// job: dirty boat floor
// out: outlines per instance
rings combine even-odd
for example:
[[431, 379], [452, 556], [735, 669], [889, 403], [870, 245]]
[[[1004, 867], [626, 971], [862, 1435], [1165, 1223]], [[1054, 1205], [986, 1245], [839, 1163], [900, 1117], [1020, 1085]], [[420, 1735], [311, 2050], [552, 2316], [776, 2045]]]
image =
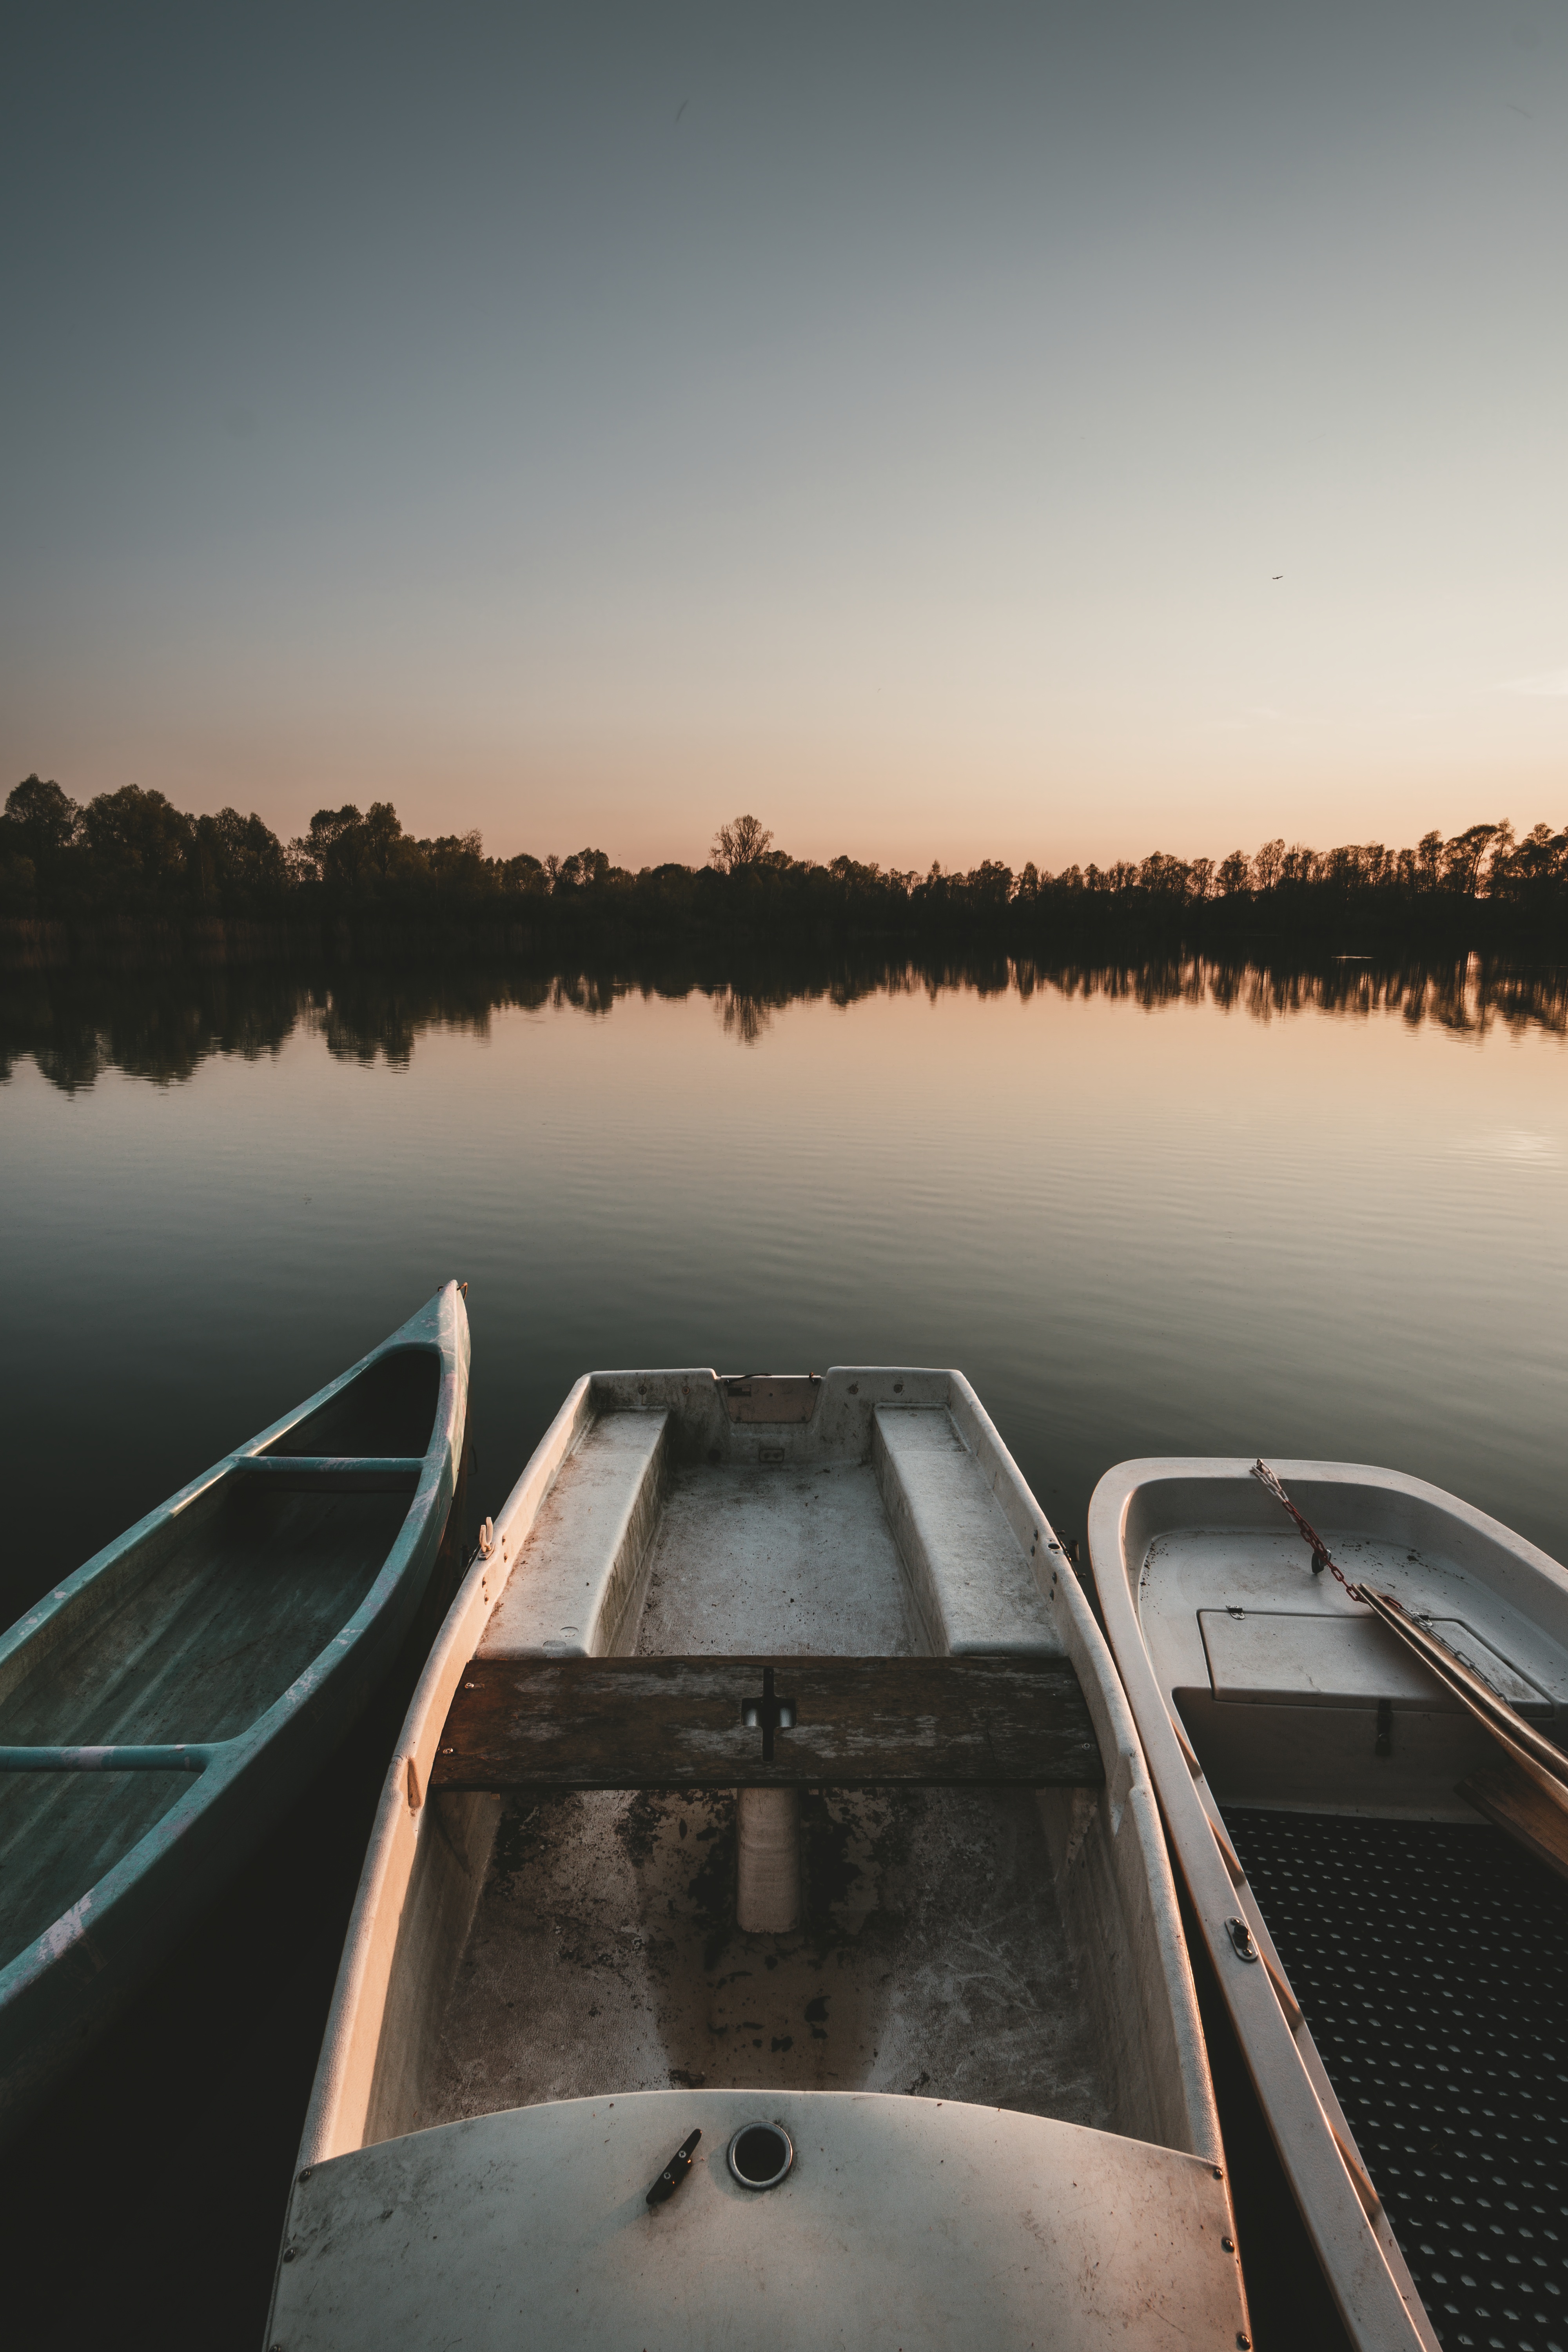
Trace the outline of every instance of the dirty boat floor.
[[909, 1655], [924, 1646], [874, 1471], [868, 1463], [778, 1471], [745, 1466], [683, 1466], [673, 1471], [654, 1542], [647, 1598], [636, 1636], [637, 1654], [722, 1653], [728, 1650], [778, 1654], [843, 1652], [868, 1655]]
[[447, 2014], [426, 2126], [531, 2102], [677, 2086], [879, 2090], [961, 2099], [1100, 2126], [1110, 2111], [1088, 2013], [1068, 1957], [1035, 1799], [1029, 1791], [924, 1790], [805, 1798], [806, 1927], [793, 1936], [745, 1936], [734, 1927], [735, 1813], [732, 1795], [602, 1792], [523, 1797], [507, 1807]]
[[1225, 1821], [1335, 2090], [1387, 2210], [1402, 2251], [1445, 2347], [1486, 2346], [1500, 2352], [1568, 2352], [1568, 1889], [1490, 1826], [1226, 1808]]
[[[539, 2102], [681, 2087], [884, 2091], [994, 2105], [1092, 2126], [1112, 2112], [1102, 2024], [1074, 1973], [1037, 1798], [1024, 1788], [905, 1789], [803, 1795], [804, 1927], [787, 1935], [747, 1935], [736, 1927], [736, 1802], [731, 1790], [524, 1793], [512, 1800], [431, 1797], [433, 1807], [492, 1802], [502, 1808], [472, 1919], [455, 1967], [416, 2120], [424, 2126]], [[806, 1458], [776, 1466], [673, 1459], [661, 1477], [638, 1597], [614, 1637], [622, 1655], [916, 1656], [931, 1649], [890, 1515], [889, 1495], [928, 1513], [929, 1542], [980, 1648], [1055, 1650], [1058, 1643], [1016, 1538], [946, 1412], [881, 1413], [882, 1462]], [[550, 1622], [540, 1593], [557, 1592], [566, 1619], [593, 1568], [559, 1566], [583, 1556], [587, 1494], [615, 1496], [609, 1524], [632, 1524], [631, 1492], [658, 1431], [647, 1415], [609, 1414], [566, 1462], [486, 1642], [577, 1636], [579, 1625]], [[457, 1811], [449, 1844], [469, 1853]], [[978, 1599], [963, 1584], [978, 1562]]]

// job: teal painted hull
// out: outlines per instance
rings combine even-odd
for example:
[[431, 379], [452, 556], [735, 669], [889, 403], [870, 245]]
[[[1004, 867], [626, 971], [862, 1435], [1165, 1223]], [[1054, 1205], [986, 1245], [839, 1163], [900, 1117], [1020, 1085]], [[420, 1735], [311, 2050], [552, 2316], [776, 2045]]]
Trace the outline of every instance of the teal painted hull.
[[467, 1417], [469, 1341], [462, 1295], [453, 1284], [345, 1374], [182, 1489], [39, 1601], [0, 1641], [0, 2143], [10, 2137], [309, 1785], [392, 1663], [431, 1580], [457, 1487]]

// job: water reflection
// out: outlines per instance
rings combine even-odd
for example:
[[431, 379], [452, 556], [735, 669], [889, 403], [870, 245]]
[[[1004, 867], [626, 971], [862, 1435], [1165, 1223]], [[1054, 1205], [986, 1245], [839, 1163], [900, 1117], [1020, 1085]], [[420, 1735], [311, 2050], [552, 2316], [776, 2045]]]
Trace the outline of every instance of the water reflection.
[[0, 1083], [9, 1078], [18, 1058], [30, 1057], [51, 1085], [74, 1095], [110, 1069], [163, 1085], [186, 1080], [212, 1055], [255, 1061], [276, 1055], [297, 1032], [317, 1034], [337, 1060], [405, 1067], [422, 1034], [445, 1029], [485, 1039], [497, 1012], [571, 1008], [604, 1019], [623, 998], [710, 999], [726, 1034], [746, 1048], [762, 1043], [774, 1013], [801, 1001], [847, 1006], [877, 995], [1059, 996], [1128, 1001], [1150, 1011], [1184, 1002], [1268, 1022], [1310, 1012], [1347, 1019], [1384, 1014], [1479, 1041], [1495, 1029], [1568, 1035], [1568, 967], [1521, 966], [1472, 955], [1449, 960], [1335, 958], [1322, 962], [1267, 963], [1176, 954], [1131, 963], [952, 955], [921, 960], [869, 954], [846, 959], [776, 959], [719, 970], [662, 956], [570, 971], [489, 964], [341, 967], [304, 972], [284, 964], [173, 969], [138, 974], [59, 971], [9, 974], [0, 984]]

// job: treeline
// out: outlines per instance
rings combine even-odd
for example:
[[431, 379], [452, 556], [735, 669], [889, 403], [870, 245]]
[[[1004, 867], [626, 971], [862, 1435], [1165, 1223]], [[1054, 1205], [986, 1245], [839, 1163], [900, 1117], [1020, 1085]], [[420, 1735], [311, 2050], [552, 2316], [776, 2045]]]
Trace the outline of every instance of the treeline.
[[1154, 853], [1140, 861], [1050, 869], [987, 860], [966, 872], [898, 870], [840, 856], [826, 864], [787, 856], [753, 815], [722, 825], [704, 867], [668, 863], [630, 872], [594, 847], [569, 856], [486, 857], [479, 832], [415, 838], [388, 803], [318, 811], [305, 834], [285, 843], [255, 814], [186, 814], [159, 793], [131, 784], [78, 805], [57, 783], [32, 775], [10, 792], [0, 824], [0, 915], [68, 925], [79, 936], [98, 926], [218, 920], [285, 927], [302, 944], [404, 947], [426, 940], [498, 947], [546, 947], [601, 934], [629, 939], [978, 939], [1021, 948], [1066, 935], [1131, 932], [1196, 944], [1268, 934], [1417, 937], [1445, 943], [1560, 942], [1568, 931], [1568, 831], [1540, 823], [1521, 837], [1508, 822], [1479, 823], [1449, 838], [1430, 831], [1413, 847], [1350, 844], [1323, 852], [1278, 838], [1217, 860]]

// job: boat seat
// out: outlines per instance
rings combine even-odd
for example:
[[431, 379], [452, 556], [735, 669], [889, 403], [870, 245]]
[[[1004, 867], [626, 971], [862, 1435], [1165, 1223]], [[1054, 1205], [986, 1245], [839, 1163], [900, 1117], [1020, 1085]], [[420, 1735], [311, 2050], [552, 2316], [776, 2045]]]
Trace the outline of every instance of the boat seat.
[[563, 1465], [538, 1513], [478, 1648], [482, 1659], [598, 1655], [613, 1651], [635, 1598], [662, 1502], [669, 1414], [661, 1411], [613, 1412], [596, 1419]]
[[771, 1662], [720, 1656], [499, 1658], [480, 1653], [454, 1695], [432, 1765], [432, 1790], [548, 1788], [886, 1788], [893, 1786], [1093, 1786], [1104, 1774], [1087, 1703], [1070, 1662], [1035, 1655], [907, 1657], [789, 1656]]
[[[792, 2344], [978, 2345], [1013, 2352], [1047, 2341], [1065, 2352], [1134, 2343], [1222, 2347], [1245, 2341], [1238, 2270], [1216, 2251], [1231, 2223], [1226, 2186], [1208, 2159], [1049, 2117], [925, 2096], [701, 2087], [548, 2100], [416, 2130], [303, 2168], [293, 2200], [270, 2334], [295, 2352], [378, 2352], [390, 2344], [459, 2339], [477, 2352], [534, 2345], [705, 2347]], [[782, 2126], [799, 2153], [787, 2182], [769, 2194], [749, 2195], [725, 2164], [726, 2145], [762, 2111]], [[645, 2190], [694, 2123], [701, 2140], [689, 2181], [651, 2215]]]
[[1065, 1651], [1026, 1555], [974, 1454], [968, 1450], [947, 1410], [878, 1407], [874, 1412], [873, 1456], [887, 1513], [910, 1575], [927, 1640], [937, 1654], [1064, 1655]]

